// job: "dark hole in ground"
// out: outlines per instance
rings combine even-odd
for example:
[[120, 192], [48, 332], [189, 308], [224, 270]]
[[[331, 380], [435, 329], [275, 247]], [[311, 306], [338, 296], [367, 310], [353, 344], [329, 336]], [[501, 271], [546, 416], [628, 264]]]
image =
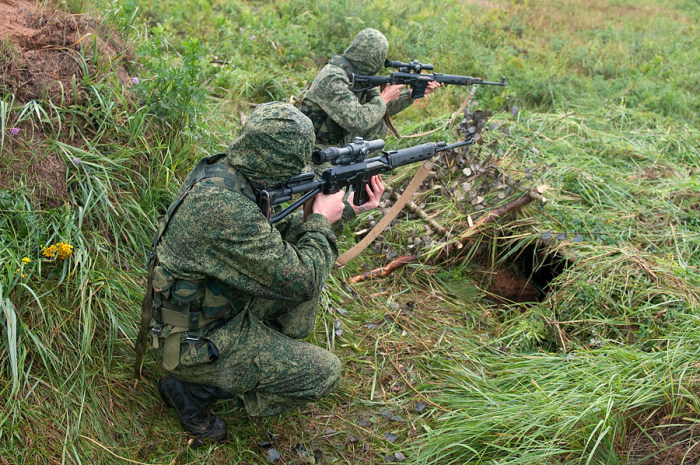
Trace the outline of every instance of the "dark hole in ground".
[[515, 259], [509, 264], [501, 266], [495, 270], [487, 290], [490, 294], [488, 298], [498, 304], [538, 302], [544, 299], [550, 290], [552, 281], [564, 271], [568, 265], [567, 259], [558, 254], [547, 254], [544, 248], [537, 244], [532, 244], [527, 246], [517, 254]]

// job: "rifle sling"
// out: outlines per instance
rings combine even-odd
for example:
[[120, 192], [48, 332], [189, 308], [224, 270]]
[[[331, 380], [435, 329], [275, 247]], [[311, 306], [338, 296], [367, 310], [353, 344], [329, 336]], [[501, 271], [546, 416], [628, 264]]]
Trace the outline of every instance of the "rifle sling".
[[363, 239], [358, 243], [339, 257], [336, 262], [336, 266], [340, 267], [344, 266], [358, 255], [370, 244], [376, 239], [404, 207], [411, 197], [417, 190], [432, 169], [436, 156], [425, 161], [400, 197], [387, 213]]
[[[425, 161], [406, 189], [388, 212], [362, 240], [350, 249], [337, 258], [336, 266], [342, 267], [357, 256], [375, 240], [406, 205], [411, 197], [417, 190], [432, 169], [436, 156], [431, 159]], [[458, 110], [452, 116], [446, 125], [442, 127], [426, 133], [404, 137], [415, 137], [424, 135], [444, 128], [450, 125], [457, 115], [463, 113], [468, 106], [476, 91], [476, 86], [473, 86], [470, 92]], [[402, 138], [391, 124], [388, 113], [384, 117], [387, 126], [398, 138]]]
[[146, 292], [142, 301], [141, 316], [141, 320], [138, 333], [135, 344], [135, 350], [136, 354], [134, 370], [135, 379], [139, 380], [141, 376], [142, 363], [145, 352], [146, 342], [149, 322], [152, 314], [153, 300], [153, 288], [152, 283], [153, 271], [157, 260], [155, 257], [150, 260], [148, 271]]

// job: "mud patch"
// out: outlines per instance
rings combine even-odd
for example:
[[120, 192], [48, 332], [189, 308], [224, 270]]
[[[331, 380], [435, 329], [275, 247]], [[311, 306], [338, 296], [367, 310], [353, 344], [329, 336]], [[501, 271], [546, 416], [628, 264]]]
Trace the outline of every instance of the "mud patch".
[[[0, 0], [0, 94], [14, 94], [16, 102], [24, 103], [34, 99], [44, 99], [64, 102], [70, 104], [82, 101], [84, 92], [80, 85], [85, 64], [91, 70], [98, 64], [93, 62], [95, 55], [103, 62], [113, 65], [113, 71], [122, 83], [128, 84], [128, 72], [120, 61], [126, 49], [114, 36], [105, 40], [99, 36], [97, 22], [84, 16], [71, 15], [50, 7], [44, 8], [29, 0]], [[95, 47], [98, 54], [88, 53], [89, 58], [83, 58], [80, 53], [81, 47]]]
[[488, 298], [498, 304], [506, 304], [515, 302], [520, 303], [536, 302], [542, 299], [543, 294], [530, 280], [522, 276], [515, 270], [508, 268], [503, 268], [496, 270], [487, 289]]
[[629, 456], [629, 463], [639, 465], [669, 465], [692, 464], [700, 463], [700, 423], [684, 418], [674, 418], [660, 413], [643, 423], [641, 428], [636, 425], [630, 430], [625, 439], [626, 446]]
[[[0, 153], [0, 188], [22, 189], [37, 208], [57, 207], [68, 200], [66, 165], [60, 155], [49, 149], [47, 135], [74, 146], [81, 146], [81, 140], [70, 140], [74, 135], [55, 133], [56, 128], [47, 129], [47, 121], [52, 127], [57, 120], [65, 128], [88, 113], [82, 110], [61, 112], [68, 107], [87, 103], [88, 94], [82, 83], [86, 73], [96, 80], [112, 82], [117, 85], [130, 85], [128, 66], [131, 66], [133, 53], [121, 41], [95, 20], [83, 15], [72, 15], [30, 0], [0, 0], [0, 95], [10, 110], [5, 117]], [[11, 116], [18, 114], [23, 105], [23, 114], [36, 114], [37, 118], [24, 118], [19, 122]], [[34, 109], [32, 100], [40, 101]]]
[[34, 153], [21, 156], [7, 155], [0, 170], [0, 188], [13, 188], [17, 185], [27, 186], [27, 194], [36, 208], [47, 208], [58, 207], [69, 198], [66, 183], [66, 166], [58, 156], [49, 152], [38, 151]]

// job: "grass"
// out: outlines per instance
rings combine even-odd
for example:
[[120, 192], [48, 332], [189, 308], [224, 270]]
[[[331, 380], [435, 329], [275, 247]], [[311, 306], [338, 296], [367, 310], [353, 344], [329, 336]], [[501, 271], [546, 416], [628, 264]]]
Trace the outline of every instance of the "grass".
[[[698, 302], [700, 298], [700, 178], [697, 27], [699, 12], [694, 2], [622, 1], [560, 2], [555, 9], [546, 2], [307, 2], [131, 2], [66, 2], [64, 9], [95, 12], [136, 50], [135, 85], [123, 85], [90, 46], [80, 56], [86, 100], [70, 105], [60, 101], [19, 102], [10, 94], [0, 98], [1, 151], [17, 174], [0, 189], [0, 368], [0, 463], [267, 463], [267, 442], [282, 454], [277, 463], [310, 463], [313, 454], [323, 463], [463, 463], [622, 464], [643, 462], [677, 450], [675, 464], [697, 460], [692, 443], [698, 412]], [[154, 388], [161, 371], [151, 360], [138, 387], [132, 381], [133, 346], [144, 279], [143, 260], [157, 222], [197, 158], [223, 149], [236, 134], [251, 104], [298, 95], [327, 57], [342, 50], [361, 27], [380, 28], [389, 37], [391, 57], [434, 63], [437, 72], [509, 79], [508, 90], [479, 88], [473, 109], [493, 110], [483, 145], [442, 159], [415, 202], [455, 234], [467, 229], [481, 203], [488, 211], [521, 194], [487, 176], [466, 176], [463, 170], [496, 169], [526, 187], [548, 184], [546, 207], [531, 204], [519, 214], [489, 225], [448, 262], [431, 262], [429, 251], [447, 242], [407, 212], [352, 264], [333, 273], [312, 341], [337, 353], [345, 363], [344, 383], [333, 397], [280, 418], [248, 419], [226, 402], [216, 406], [234, 434], [233, 443], [190, 450], [176, 418], [163, 407]], [[549, 284], [547, 296], [536, 303], [493, 305], [488, 289], [500, 266], [546, 267], [554, 259], [565, 265]], [[442, 125], [462, 101], [468, 89], [445, 88], [395, 118], [404, 135]], [[385, 278], [348, 286], [346, 278], [420, 249], [420, 259]], [[634, 437], [670, 437], [668, 424], [677, 425], [676, 445], [636, 451]], [[30, 175], [37, 166], [49, 167], [65, 190], [39, 187]], [[380, 215], [366, 212], [339, 239], [344, 250], [355, 242], [354, 230], [368, 227]], [[65, 260], [41, 258], [42, 247], [58, 242], [71, 243], [74, 253]], [[386, 139], [390, 149], [430, 140], [456, 140], [456, 126], [421, 140]], [[390, 177], [393, 187], [405, 186], [417, 167], [407, 167]], [[485, 198], [475, 204], [471, 191]]]

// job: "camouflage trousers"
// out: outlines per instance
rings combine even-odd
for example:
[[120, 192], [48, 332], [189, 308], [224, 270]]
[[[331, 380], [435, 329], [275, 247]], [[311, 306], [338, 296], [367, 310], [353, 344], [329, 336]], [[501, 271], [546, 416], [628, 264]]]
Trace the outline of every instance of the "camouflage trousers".
[[[295, 408], [305, 403], [317, 401], [334, 390], [339, 385], [341, 374], [341, 364], [338, 358], [330, 352], [301, 340], [313, 332], [318, 306], [318, 299], [314, 299], [285, 312], [282, 316], [262, 322], [246, 310], [240, 313], [220, 327], [204, 332], [204, 337], [215, 345], [219, 352], [219, 358], [209, 362], [210, 352], [207, 343], [191, 344], [182, 340], [180, 348], [180, 363], [170, 374], [185, 381], [217, 387], [236, 394], [250, 416], [264, 416], [278, 414]], [[155, 355], [158, 360], [163, 353]]]

